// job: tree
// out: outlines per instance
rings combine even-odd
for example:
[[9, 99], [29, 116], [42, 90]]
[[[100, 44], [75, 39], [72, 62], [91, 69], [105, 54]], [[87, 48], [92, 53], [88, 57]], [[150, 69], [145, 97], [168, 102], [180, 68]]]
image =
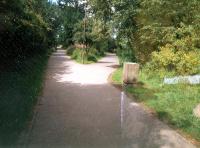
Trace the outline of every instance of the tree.
[[78, 0], [59, 0], [58, 3], [60, 10], [61, 8], [60, 17], [61, 21], [59, 37], [60, 43], [61, 44], [67, 47], [68, 46], [72, 44], [74, 44], [73, 39], [74, 32], [73, 31], [76, 23], [83, 19], [84, 15], [84, 13], [83, 4], [79, 4]]
[[0, 65], [16, 65], [23, 62], [25, 60], [32, 57], [45, 54], [55, 43], [54, 37], [55, 33], [54, 31], [56, 27], [55, 20], [52, 20], [53, 16], [49, 16], [47, 12], [52, 5], [46, 0], [39, 1], [37, 0], [27, 0], [29, 1], [17, 0], [6, 1], [2, 0], [1, 3], [1, 13], [0, 18], [1, 16], [0, 29], [0, 44], [1, 46], [0, 57], [3, 62], [0, 63]]
[[175, 33], [177, 29], [181, 28], [181, 24], [185, 24], [186, 26], [190, 25], [194, 26], [195, 30], [195, 32], [199, 30], [198, 28], [199, 16], [198, 11], [200, 8], [200, 2], [196, 0], [187, 1], [187, 0], [175, 0], [164, 1], [160, 0], [156, 1], [141, 0], [138, 7], [136, 12], [135, 19], [137, 27], [137, 31], [135, 32], [133, 36], [134, 44], [137, 53], [137, 59], [142, 63], [149, 61], [151, 56], [148, 55], [154, 51], [159, 51], [160, 47], [160, 46], [164, 46], [169, 43], [172, 43], [179, 38], [178, 34]]
[[122, 63], [125, 61], [136, 61], [135, 49], [134, 44], [134, 34], [137, 29], [135, 17], [136, 15], [136, 11], [138, 7], [138, 1], [136, 0], [114, 0], [112, 4], [112, 11], [113, 9], [111, 27], [113, 27], [115, 31], [116, 40], [117, 46], [117, 53]]

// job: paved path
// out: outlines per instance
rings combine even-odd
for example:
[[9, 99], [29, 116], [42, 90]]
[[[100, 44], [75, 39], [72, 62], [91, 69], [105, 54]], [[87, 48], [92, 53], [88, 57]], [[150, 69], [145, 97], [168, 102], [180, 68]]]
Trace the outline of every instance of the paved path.
[[167, 148], [193, 148], [193, 146], [178, 134], [170, 129], [170, 128], [144, 111], [138, 104], [132, 102], [116, 88], [107, 83], [107, 79], [110, 73], [113, 72], [117, 64], [117, 58], [113, 55], [108, 55], [99, 62], [95, 64], [85, 65], [81, 65], [74, 62], [65, 56], [65, 51], [59, 50], [50, 57], [46, 78], [43, 95], [37, 106], [32, 128], [29, 132], [25, 147], [32, 148], [154, 148], [158, 147]]

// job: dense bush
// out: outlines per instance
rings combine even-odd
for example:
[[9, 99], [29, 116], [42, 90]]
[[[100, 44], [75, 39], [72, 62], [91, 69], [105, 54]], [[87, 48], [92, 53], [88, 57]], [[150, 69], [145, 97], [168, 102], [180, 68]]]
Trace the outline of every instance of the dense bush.
[[[184, 75], [189, 75], [198, 73], [200, 70], [200, 59], [199, 40], [200, 40], [197, 35], [197, 33], [193, 27], [187, 27], [183, 26], [183, 27], [177, 29], [174, 33], [174, 38], [172, 38], [172, 41], [164, 46], [160, 47], [160, 51], [156, 51], [152, 53], [151, 60], [149, 64], [149, 68], [154, 71], [170, 72], [175, 74]], [[180, 37], [179, 38], [175, 37], [175, 35]]]
[[159, 72], [163, 74], [166, 74], [170, 72], [171, 74], [176, 75], [174, 74], [186, 75], [195, 74], [199, 72], [200, 63], [199, 59], [200, 61], [199, 51], [187, 51], [189, 52], [181, 51], [175, 51], [173, 47], [169, 45], [164, 46], [166, 47], [162, 47], [160, 52], [153, 52], [152, 54], [152, 58], [151, 62], [148, 63], [148, 68], [149, 66], [150, 70]]
[[[74, 44], [74, 36], [76, 28], [78, 22], [82, 20], [84, 16], [83, 3], [79, 3], [78, 0], [58, 0], [58, 5], [60, 9], [59, 10], [59, 17], [61, 24], [58, 33], [58, 40], [59, 44], [63, 45], [63, 47], [67, 47]], [[58, 11], [57, 12], [58, 14]]]
[[73, 40], [75, 43], [76, 44], [80, 44], [86, 46], [90, 51], [93, 47], [97, 51], [100, 56], [104, 56], [104, 53], [110, 49], [112, 51], [113, 47], [114, 49], [115, 44], [114, 40], [110, 37], [108, 30], [104, 24], [99, 20], [98, 20], [95, 18], [88, 18], [85, 22], [85, 20], [80, 21], [76, 24], [74, 29], [73, 31], [74, 33]]
[[71, 56], [72, 59], [76, 59], [80, 61], [81, 61], [81, 56], [82, 58], [83, 51], [78, 48], [76, 48], [73, 52]]
[[[1, 7], [0, 20], [0, 44], [1, 48], [0, 53], [0, 58], [1, 60], [0, 67], [7, 67], [4, 65], [17, 65], [18, 63], [22, 63], [25, 59], [39, 55], [45, 54], [51, 47], [55, 44], [53, 31], [51, 27], [52, 25], [44, 15], [43, 17], [43, 13], [35, 10], [36, 6], [36, 1], [34, 0], [27, 2], [20, 0], [12, 0], [10, 1], [3, 1], [0, 3]], [[43, 0], [44, 3], [47, 4], [49, 3], [47, 1]], [[41, 5], [41, 7], [45, 7], [46, 6]]]
[[84, 48], [86, 49], [82, 48], [75, 48], [71, 56], [71, 58], [76, 60], [77, 61], [81, 63], [88, 64], [88, 63], [97, 62], [97, 61], [101, 56], [101, 55], [96, 49], [92, 48]]
[[124, 39], [118, 39], [117, 47], [116, 51], [117, 53], [117, 57], [118, 55], [120, 65], [121, 65], [125, 62], [135, 62], [136, 60], [135, 54], [134, 51], [130, 45], [131, 44], [127, 44], [127, 39], [123, 38]]
[[66, 54], [70, 56], [72, 55], [75, 49], [76, 49], [74, 45], [69, 46], [66, 50]]
[[119, 48], [117, 48], [117, 57], [118, 55], [120, 65], [123, 65], [124, 62], [135, 62], [135, 60], [136, 60], [134, 56], [133, 51], [132, 49], [124, 49], [126, 50]]
[[[173, 46], [176, 46], [174, 42], [181, 41], [182, 47], [178, 50], [182, 50], [185, 43], [191, 44], [195, 43], [193, 41], [200, 38], [199, 33], [200, 30], [199, 25], [200, 20], [199, 17], [200, 1], [194, 0], [186, 1], [188, 0], [170, 0], [166, 1], [160, 0], [155, 1], [153, 0], [138, 0], [139, 5], [136, 9], [134, 17], [136, 22], [136, 26], [137, 26], [135, 31], [132, 35], [132, 43], [136, 50], [136, 55], [140, 63], [144, 64], [150, 60], [150, 54], [155, 51], [159, 51], [161, 46], [162, 47], [168, 44], [173, 44]], [[190, 36], [189, 40], [183, 43], [183, 37], [187, 38], [188, 34]], [[187, 46], [186, 48], [190, 50]]]

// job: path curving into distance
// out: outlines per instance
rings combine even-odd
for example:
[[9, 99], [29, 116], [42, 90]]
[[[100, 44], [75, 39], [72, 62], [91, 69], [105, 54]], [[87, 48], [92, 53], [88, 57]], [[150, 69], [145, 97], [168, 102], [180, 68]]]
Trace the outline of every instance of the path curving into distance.
[[65, 55], [65, 50], [59, 50], [50, 57], [44, 87], [43, 94], [38, 103], [32, 124], [27, 133], [27, 137], [23, 144], [19, 147], [38, 148], [158, 148], [194, 148], [194, 146], [187, 141], [181, 136], [166, 125], [148, 113], [138, 104], [130, 101], [131, 100], [118, 89], [107, 83], [108, 76], [114, 71], [118, 64], [117, 56], [109, 54], [97, 63], [88, 65], [84, 65], [78, 64]]

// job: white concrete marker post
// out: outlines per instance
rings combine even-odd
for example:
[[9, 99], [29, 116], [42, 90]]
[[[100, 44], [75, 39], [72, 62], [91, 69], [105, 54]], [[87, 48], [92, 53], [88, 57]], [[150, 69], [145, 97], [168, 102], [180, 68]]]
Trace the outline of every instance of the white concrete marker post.
[[135, 63], [126, 62], [125, 64], [124, 62], [123, 75], [123, 82], [126, 84], [133, 84], [137, 82], [139, 74], [139, 64]]
[[[135, 63], [126, 62], [125, 64], [124, 62], [123, 73], [123, 82], [122, 86], [121, 101], [121, 112], [120, 116], [121, 120], [121, 129], [123, 129], [123, 125], [125, 121], [125, 105], [124, 107], [126, 95], [125, 94], [124, 87], [125, 85], [123, 84], [133, 84], [137, 82], [138, 81], [139, 71], [139, 64]], [[121, 133], [122, 138], [123, 137], [123, 133]]]

